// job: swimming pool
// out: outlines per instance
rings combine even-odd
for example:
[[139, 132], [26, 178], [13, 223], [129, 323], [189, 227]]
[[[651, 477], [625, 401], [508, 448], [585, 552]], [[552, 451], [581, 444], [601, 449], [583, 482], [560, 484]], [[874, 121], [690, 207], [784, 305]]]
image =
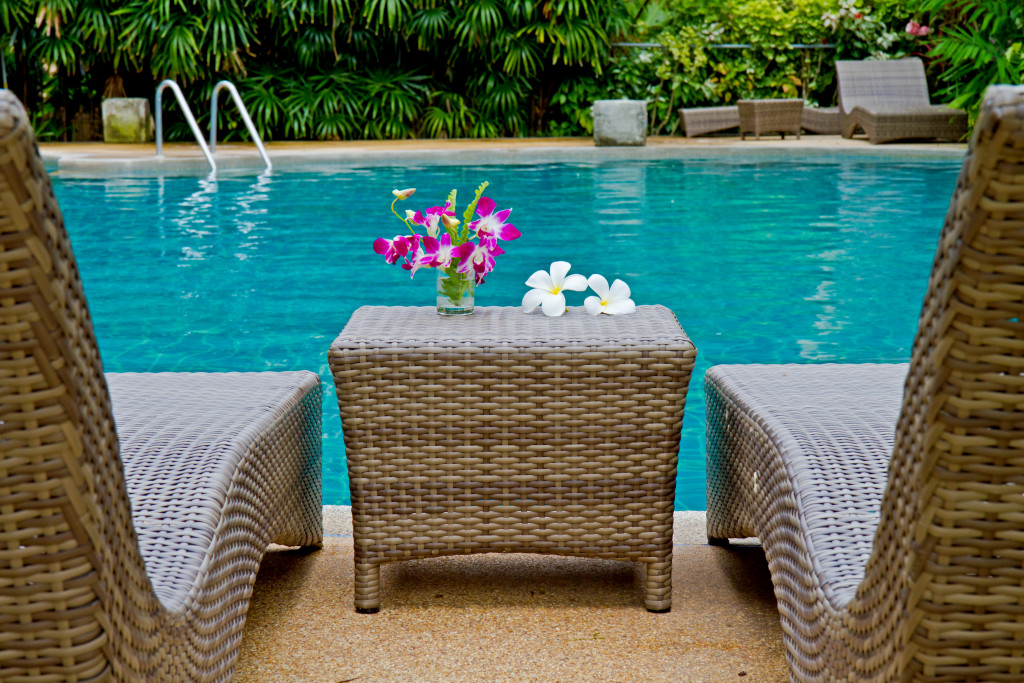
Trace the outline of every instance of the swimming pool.
[[[223, 175], [216, 181], [198, 178], [54, 179], [82, 274], [107, 371], [315, 370], [324, 378], [324, 503], [348, 504], [349, 498], [340, 423], [326, 358], [327, 348], [354, 309], [363, 304], [433, 305], [433, 272], [421, 272], [413, 281], [397, 267], [387, 267], [371, 249], [373, 238], [398, 234], [401, 226], [388, 212], [393, 187], [420, 188], [403, 207], [423, 208], [439, 203], [453, 186], [464, 200], [483, 179], [500, 208], [513, 207], [511, 220], [522, 232], [477, 293], [477, 305], [519, 305], [528, 275], [558, 259], [570, 261], [575, 272], [625, 279], [637, 304], [662, 303], [674, 311], [700, 351], [683, 426], [676, 509], [704, 509], [703, 371], [712, 364], [764, 362], [900, 362], [908, 359], [936, 240], [960, 164], [959, 159], [901, 159], [897, 157], [756, 154], [752, 152], [675, 160], [517, 166], [420, 166], [278, 173], [265, 177]], [[570, 305], [581, 305], [585, 294], [569, 294]]]

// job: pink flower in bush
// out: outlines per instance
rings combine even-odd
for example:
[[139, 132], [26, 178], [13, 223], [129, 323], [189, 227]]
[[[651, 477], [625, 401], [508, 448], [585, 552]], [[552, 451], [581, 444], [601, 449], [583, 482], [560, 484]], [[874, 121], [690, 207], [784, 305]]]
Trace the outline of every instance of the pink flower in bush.
[[931, 33], [931, 29], [927, 25], [922, 25], [915, 21], [910, 20], [905, 28], [905, 32], [909, 34], [921, 37], [927, 36]]

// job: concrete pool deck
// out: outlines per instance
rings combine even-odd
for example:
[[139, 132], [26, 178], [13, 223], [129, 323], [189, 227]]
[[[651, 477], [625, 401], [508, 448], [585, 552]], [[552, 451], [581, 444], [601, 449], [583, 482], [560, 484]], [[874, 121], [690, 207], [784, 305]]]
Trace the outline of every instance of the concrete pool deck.
[[[798, 151], [811, 154], [849, 153], [901, 157], [956, 157], [964, 155], [966, 143], [919, 143], [872, 145], [863, 139], [846, 140], [838, 136], [804, 135], [801, 139], [768, 137], [743, 141], [737, 136], [690, 138], [675, 136], [651, 136], [644, 147], [595, 147], [590, 137], [538, 138], [316, 142], [271, 142], [266, 144], [268, 154], [276, 169], [300, 166], [315, 167], [346, 167], [396, 165], [516, 164], [669, 159], [699, 156], [703, 153], [730, 153], [741, 154]], [[48, 169], [67, 176], [82, 177], [177, 175], [205, 174], [209, 167], [198, 145], [194, 143], [169, 143], [164, 146], [164, 158], [156, 157], [154, 144], [108, 144], [98, 143], [46, 143], [39, 146]], [[264, 166], [254, 146], [246, 143], [219, 143], [215, 157], [219, 170], [226, 172], [261, 172]]]
[[517, 554], [496, 554], [414, 560], [382, 567], [382, 609], [374, 616], [354, 612], [351, 520], [349, 507], [325, 506], [325, 546], [319, 552], [274, 547], [263, 561], [255, 586], [237, 666], [236, 681], [658, 681], [785, 681], [788, 674], [776, 604], [764, 554], [753, 538], [726, 548], [707, 546], [703, 511], [675, 513], [672, 612], [651, 615], [643, 608], [643, 568], [638, 564], [605, 560]]

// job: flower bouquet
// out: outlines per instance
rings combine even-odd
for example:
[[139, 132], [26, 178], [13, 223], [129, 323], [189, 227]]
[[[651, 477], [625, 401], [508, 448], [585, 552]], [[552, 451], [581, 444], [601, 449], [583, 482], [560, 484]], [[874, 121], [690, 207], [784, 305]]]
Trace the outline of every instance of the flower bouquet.
[[507, 221], [511, 208], [495, 212], [496, 202], [481, 195], [490, 183], [484, 182], [477, 188], [474, 198], [465, 210], [462, 223], [455, 217], [456, 189], [451, 191], [444, 205], [431, 207], [422, 212], [407, 210], [404, 218], [395, 211], [395, 204], [412, 196], [417, 189], [394, 190], [391, 211], [410, 231], [411, 235], [397, 235], [392, 239], [379, 238], [372, 243], [374, 251], [383, 256], [388, 265], [402, 261], [402, 267], [410, 272], [411, 278], [421, 268], [437, 268], [436, 308], [438, 313], [444, 315], [465, 315], [473, 312], [475, 285], [483, 283], [486, 275], [493, 270], [496, 256], [506, 253], [498, 244], [498, 240], [510, 241], [520, 237], [520, 232]]

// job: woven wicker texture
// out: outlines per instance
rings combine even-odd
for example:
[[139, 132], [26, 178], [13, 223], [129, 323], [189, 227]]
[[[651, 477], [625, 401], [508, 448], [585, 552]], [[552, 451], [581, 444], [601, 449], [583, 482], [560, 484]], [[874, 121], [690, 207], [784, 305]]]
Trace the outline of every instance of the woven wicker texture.
[[681, 123], [684, 134], [689, 137], [736, 128], [740, 125], [737, 106], [723, 106], [721, 107], [714, 107], [679, 109]]
[[647, 566], [647, 609], [661, 612], [670, 609], [673, 507], [679, 440], [688, 383], [697, 352], [670, 311], [662, 306], [640, 306], [634, 315], [592, 317], [578, 307], [557, 318], [524, 314], [517, 308], [483, 307], [467, 318], [439, 318], [432, 308], [364, 307], [357, 310], [329, 351], [343, 425], [352, 495], [356, 574], [355, 605], [360, 610], [378, 609], [380, 564], [422, 557], [480, 552], [524, 552], [575, 555], [644, 562]]
[[767, 99], [765, 100], [738, 100], [737, 105], [740, 124], [741, 139], [745, 139], [746, 134], [753, 133], [756, 139], [760, 139], [760, 134], [772, 132], [779, 133], [784, 140], [786, 132], [795, 134], [800, 139], [802, 116], [805, 102], [801, 99]]
[[24, 109], [8, 91], [0, 91], [0, 284], [3, 306], [0, 327], [0, 425], [0, 681], [227, 680], [231, 675], [256, 568], [270, 539], [313, 545], [320, 541], [320, 381], [313, 372], [260, 375], [111, 375], [112, 402], [104, 376], [83, 291], [63, 221]]
[[840, 111], [838, 107], [819, 108], [805, 107], [802, 112], [801, 122], [803, 129], [824, 135], [840, 135], [842, 131]]
[[841, 117], [841, 135], [851, 139], [858, 128], [862, 128], [872, 144], [894, 140], [918, 138], [960, 140], [967, 133], [967, 116], [964, 111], [941, 105], [931, 105], [922, 62], [917, 57], [899, 60], [837, 61], [838, 94]]
[[[752, 535], [760, 536], [772, 572], [793, 680], [1024, 681], [1024, 345], [1024, 87], [1001, 87], [988, 90], [940, 239], [910, 366], [837, 366], [716, 367], [707, 372], [708, 430], [708, 534], [713, 539]], [[901, 405], [896, 380], [906, 371]]]

